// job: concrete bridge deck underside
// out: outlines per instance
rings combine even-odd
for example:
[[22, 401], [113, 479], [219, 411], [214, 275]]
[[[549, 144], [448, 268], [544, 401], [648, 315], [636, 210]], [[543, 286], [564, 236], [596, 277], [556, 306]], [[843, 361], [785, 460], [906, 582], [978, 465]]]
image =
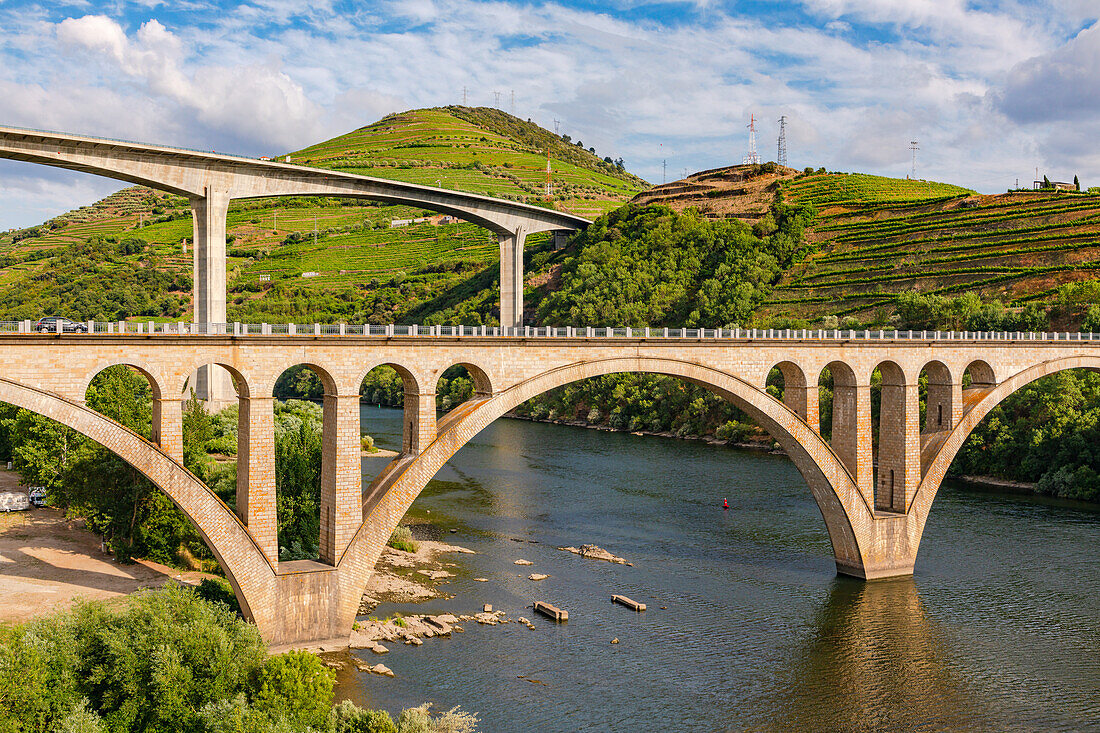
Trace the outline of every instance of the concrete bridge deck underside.
[[[197, 526], [224, 568], [245, 608], [270, 643], [284, 645], [347, 637], [365, 584], [390, 534], [430, 478], [480, 430], [521, 403], [552, 388], [605, 373], [640, 372], [667, 375], [705, 387], [735, 404], [772, 435], [798, 467], [823, 515], [839, 572], [869, 579], [911, 574], [928, 513], [945, 472], [968, 434], [991, 408], [1026, 382], [1066, 368], [1100, 369], [1100, 341], [861, 341], [753, 339], [289, 336], [0, 335], [0, 399], [44, 414], [106, 445], [159, 485]], [[320, 561], [279, 563], [275, 506], [272, 394], [276, 380], [288, 368], [302, 363], [316, 370], [325, 386]], [[182, 466], [181, 392], [190, 373], [213, 364], [231, 373], [239, 402], [237, 506], [227, 507]], [[359, 451], [359, 391], [365, 375], [378, 365], [394, 366], [404, 383], [405, 433], [402, 453], [368, 486], [362, 484]], [[153, 396], [152, 437], [149, 441], [83, 407], [86, 389], [97, 372], [116, 364], [130, 365], [149, 378]], [[463, 364], [475, 383], [472, 399], [438, 419], [434, 389], [444, 370]], [[831, 434], [827, 440], [819, 429], [818, 385], [821, 374], [829, 374], [832, 396]], [[783, 375], [782, 400], [769, 396], [766, 385], [774, 367]], [[871, 389], [881, 392], [878, 441], [873, 440]], [[920, 422], [918, 383], [923, 372], [927, 386], [924, 425]]]

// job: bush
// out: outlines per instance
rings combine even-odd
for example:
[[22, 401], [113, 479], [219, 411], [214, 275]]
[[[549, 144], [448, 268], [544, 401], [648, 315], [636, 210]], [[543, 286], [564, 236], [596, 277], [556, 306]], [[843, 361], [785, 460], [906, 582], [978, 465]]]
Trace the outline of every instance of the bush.
[[335, 676], [316, 656], [304, 651], [297, 650], [269, 658], [255, 674], [250, 702], [253, 706], [272, 716], [281, 716], [293, 724], [306, 727], [319, 727], [327, 720], [332, 699]]
[[418, 543], [413, 540], [411, 529], [407, 526], [399, 525], [392, 533], [388, 543], [389, 546], [404, 551], [414, 553], [418, 550]]
[[222, 604], [239, 614], [240, 607], [232, 587], [228, 581], [223, 579], [204, 578], [196, 590], [196, 594], [205, 601]]
[[397, 723], [397, 733], [476, 733], [478, 720], [476, 714], [465, 712], [456, 707], [434, 718], [430, 714], [430, 702], [415, 708], [407, 709], [402, 712]]
[[349, 700], [345, 700], [333, 708], [331, 718], [334, 733], [397, 733], [398, 729], [388, 712], [361, 709]]

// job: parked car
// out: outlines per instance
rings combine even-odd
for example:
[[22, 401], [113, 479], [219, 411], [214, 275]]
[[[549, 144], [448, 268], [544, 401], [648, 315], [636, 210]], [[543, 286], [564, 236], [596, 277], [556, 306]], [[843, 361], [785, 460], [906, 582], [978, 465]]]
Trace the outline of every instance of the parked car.
[[31, 504], [36, 507], [41, 507], [46, 505], [46, 488], [39, 486], [37, 487], [30, 487], [29, 492], [29, 499]]
[[31, 506], [29, 498], [26, 493], [19, 491], [4, 491], [0, 493], [0, 511], [6, 512], [28, 510]]
[[34, 325], [34, 329], [41, 333], [56, 333], [58, 329], [58, 323], [61, 322], [61, 331], [64, 333], [87, 333], [88, 329], [86, 323], [76, 322], [64, 317], [53, 315], [39, 319]]

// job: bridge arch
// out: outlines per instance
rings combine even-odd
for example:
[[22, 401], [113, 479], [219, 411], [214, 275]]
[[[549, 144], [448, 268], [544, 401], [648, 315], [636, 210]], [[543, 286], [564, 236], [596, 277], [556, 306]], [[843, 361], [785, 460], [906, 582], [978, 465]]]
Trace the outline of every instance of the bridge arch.
[[261, 597], [275, 583], [275, 572], [237, 515], [212, 491], [177, 460], [137, 433], [77, 401], [0, 377], [0, 400], [51, 419], [102, 445], [131, 465], [167, 495], [195, 526], [225, 572], [246, 617], [253, 619], [263, 628], [272, 622], [266, 609], [254, 607], [251, 601]]
[[981, 389], [969, 410], [963, 414], [960, 421], [946, 437], [929, 463], [910, 509], [919, 528], [918, 541], [926, 523], [931, 507], [949, 467], [970, 434], [992, 410], [1008, 397], [1023, 387], [1043, 377], [1071, 369], [1086, 369], [1100, 372], [1100, 357], [1090, 356], [1076, 356], [1048, 361], [1023, 370], [994, 386], [981, 385]]
[[646, 373], [675, 377], [703, 387], [725, 398], [754, 418], [786, 451], [804, 477], [824, 519], [839, 568], [863, 568], [865, 549], [859, 544], [860, 528], [873, 521], [873, 514], [844, 467], [825, 441], [788, 407], [751, 384], [721, 371], [689, 362], [660, 358], [633, 357], [574, 363], [554, 369], [488, 397], [471, 399], [454, 415], [441, 422], [438, 437], [419, 455], [400, 462], [382, 475], [364, 492], [364, 524], [352, 547], [369, 572], [380, 553], [385, 540], [429, 481], [457, 451], [488, 425], [523, 402], [556, 387], [587, 378], [623, 372]]

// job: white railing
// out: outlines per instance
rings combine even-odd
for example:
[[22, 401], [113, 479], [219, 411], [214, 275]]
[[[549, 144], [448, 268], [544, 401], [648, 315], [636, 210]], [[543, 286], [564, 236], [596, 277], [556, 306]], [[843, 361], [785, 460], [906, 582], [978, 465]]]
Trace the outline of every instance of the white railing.
[[512, 328], [489, 326], [445, 326], [358, 324], [279, 323], [197, 323], [140, 321], [51, 323], [48, 330], [41, 330], [35, 321], [0, 321], [0, 334], [42, 334], [54, 336], [114, 335], [223, 336], [246, 337], [261, 336], [320, 337], [327, 336], [456, 338], [605, 339], [657, 339], [754, 341], [828, 341], [937, 342], [948, 341], [971, 342], [1000, 341], [1004, 342], [1071, 341], [1100, 343], [1100, 334], [1069, 332], [1004, 332], [820, 329], [715, 329], [647, 327], [563, 327], [527, 326]]

